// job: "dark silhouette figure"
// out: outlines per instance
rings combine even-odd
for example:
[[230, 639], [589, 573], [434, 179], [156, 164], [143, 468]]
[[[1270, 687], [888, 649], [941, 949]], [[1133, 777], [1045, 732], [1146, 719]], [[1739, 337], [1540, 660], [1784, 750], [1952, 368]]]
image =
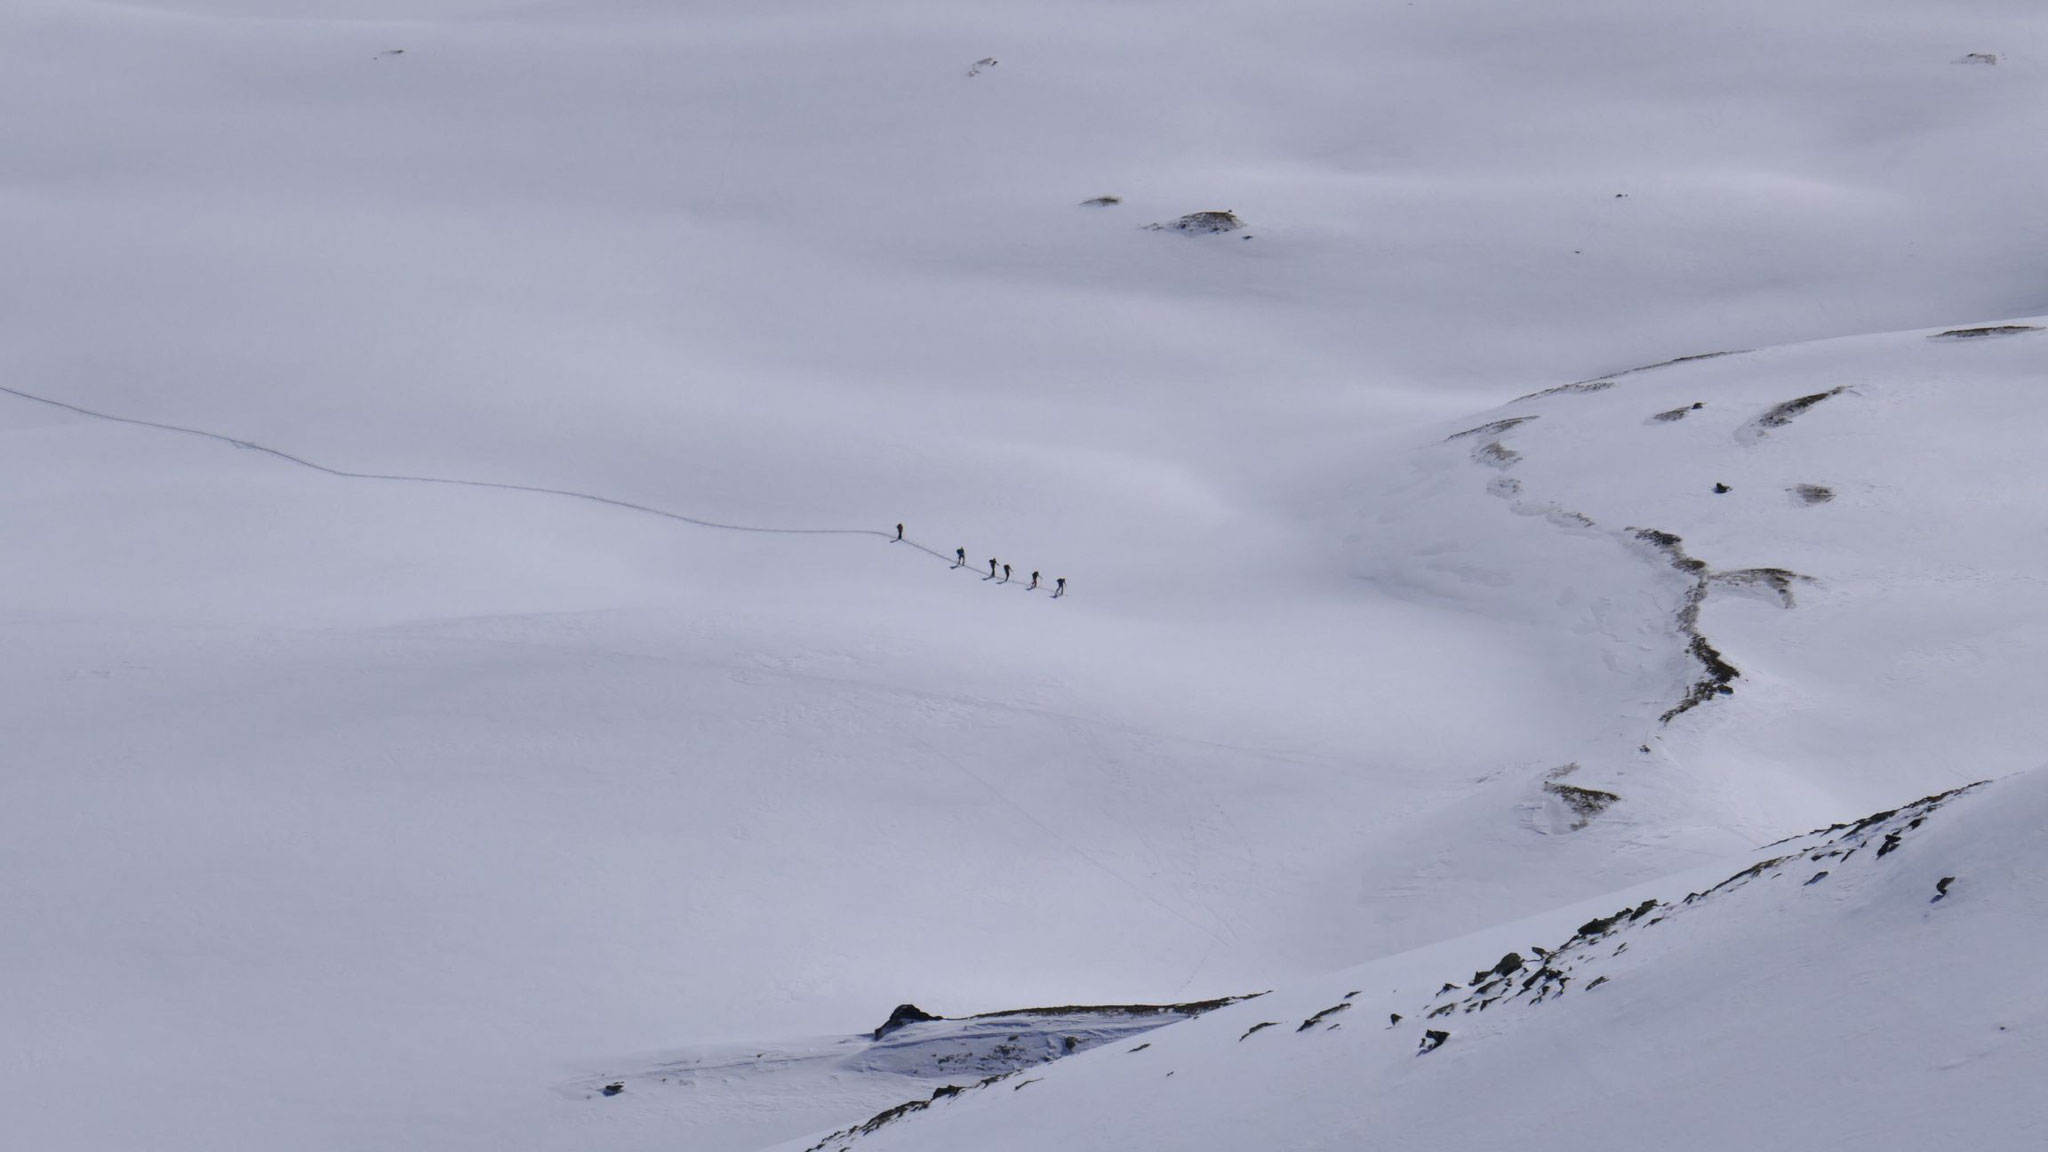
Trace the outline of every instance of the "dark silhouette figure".
[[1029, 590], [1034, 590], [1038, 587], [1040, 579], [1040, 573], [1036, 571], [1032, 571], [1030, 578]]
[[964, 566], [966, 553], [964, 547], [956, 548], [956, 568]]
[[904, 526], [901, 522], [896, 525], [896, 531], [895, 540], [899, 542], [903, 540], [904, 536]]
[[1011, 566], [1007, 564], [1002, 565], [1003, 575], [1003, 582], [1008, 583], [1011, 578]]
[[1056, 578], [1056, 587], [1054, 593], [1054, 598], [1058, 598], [1064, 594], [1066, 582], [1065, 578]]
[[996, 572], [998, 565], [998, 560], [992, 557], [989, 562], [989, 578], [992, 579], [996, 576]]

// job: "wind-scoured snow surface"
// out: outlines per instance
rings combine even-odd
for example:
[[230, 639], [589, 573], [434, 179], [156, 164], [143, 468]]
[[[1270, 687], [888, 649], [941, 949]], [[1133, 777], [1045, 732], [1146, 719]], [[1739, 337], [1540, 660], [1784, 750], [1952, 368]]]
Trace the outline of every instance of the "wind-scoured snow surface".
[[[907, 1000], [954, 1020], [1014, 1005], [1174, 1005], [1275, 988], [1274, 994], [964, 1092], [860, 1138], [1002, 1146], [970, 1117], [1139, 1090], [1101, 1070], [1189, 1044], [1181, 1129], [1074, 1106], [1019, 1118], [1001, 1140], [1095, 1118], [1131, 1146], [1485, 1146], [1399, 1120], [1478, 1062], [1457, 1109], [1586, 1125], [1569, 1065], [1549, 1054], [1614, 1045], [1614, 1055], [1644, 1088], [1686, 1054], [1622, 1062], [1630, 1047], [1734, 1018], [1687, 988], [1691, 964], [1755, 987], [1759, 948], [2010, 960], [2037, 922], [2024, 826], [2038, 785], [2015, 779], [1952, 801], [1882, 860], [1770, 903], [1750, 889], [1634, 930], [1685, 943], [1637, 981], [1617, 977], [1619, 1017], [1499, 1027], [1418, 1057], [1313, 1049], [1510, 948], [1555, 947], [1617, 892], [1674, 900], [1674, 872], [1730, 873], [1763, 843], [2039, 764], [2048, 610], [2039, 594], [2048, 16], [2037, 4], [1162, 4], [20, 1], [0, 7], [0, 1145], [47, 1149], [797, 1148], [913, 1099], [1067, 1051], [1065, 1018], [976, 1039], [974, 1077], [847, 1039]], [[1881, 997], [1845, 976], [1798, 1043], [1827, 1043], [1837, 1062], [1741, 1073], [1709, 1052], [1703, 1100], [1809, 1082], [1893, 1086], [1886, 1108], [1977, 1112], [1979, 1147], [2029, 1146], [1974, 1094], [2038, 1075], [2040, 981], [2027, 967]], [[1865, 1063], [1869, 1038], [1950, 1024], [1960, 1072]], [[1351, 1101], [1226, 1141], [1223, 1121], [1303, 1097], [1275, 1069]], [[1331, 1034], [1331, 971], [1380, 971]], [[1893, 864], [1953, 851], [1954, 894]]]

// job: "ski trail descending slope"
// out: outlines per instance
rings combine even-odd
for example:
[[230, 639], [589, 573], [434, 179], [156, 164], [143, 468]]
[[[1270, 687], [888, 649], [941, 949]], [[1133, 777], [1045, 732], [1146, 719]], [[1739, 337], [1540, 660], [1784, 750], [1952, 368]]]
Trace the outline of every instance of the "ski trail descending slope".
[[[559, 496], [612, 506], [711, 529], [768, 534], [866, 536], [890, 539], [892, 534], [878, 530], [851, 528], [796, 528], [736, 524], [704, 519], [602, 495], [572, 490], [501, 482], [404, 474], [360, 472], [326, 465], [262, 444], [215, 432], [103, 412], [2, 385], [0, 392], [96, 419], [210, 439], [238, 448], [264, 453], [287, 462], [341, 478], [375, 480], [483, 488]], [[920, 550], [939, 558], [937, 551], [919, 546]]]
[[[575, 490], [501, 482], [404, 474], [362, 472], [329, 466], [260, 443], [210, 431], [103, 412], [10, 387], [0, 386], [0, 392], [95, 419], [198, 437], [257, 452], [329, 475], [343, 478], [481, 488], [564, 497], [628, 510], [709, 529], [776, 535], [843, 536], [873, 537], [904, 544], [957, 570], [979, 572], [973, 565], [955, 565], [952, 557], [918, 541], [879, 530], [854, 528], [799, 528], [738, 524], [704, 519], [617, 498]], [[998, 583], [1024, 591], [1044, 590], [1027, 586], [1025, 581], [1006, 578]]]

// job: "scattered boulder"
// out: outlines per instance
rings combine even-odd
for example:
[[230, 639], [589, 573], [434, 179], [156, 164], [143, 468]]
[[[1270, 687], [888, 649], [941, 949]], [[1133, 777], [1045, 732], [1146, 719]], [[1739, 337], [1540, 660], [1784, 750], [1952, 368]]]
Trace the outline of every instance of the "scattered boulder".
[[872, 1032], [872, 1039], [879, 1040], [911, 1023], [940, 1020], [942, 1017], [926, 1013], [913, 1004], [904, 1003], [896, 1007], [884, 1024]]
[[1122, 203], [1122, 197], [1114, 195], [1104, 195], [1082, 201], [1081, 206], [1101, 207], [1114, 206]]
[[1789, 424], [1802, 413], [1822, 402], [1846, 391], [1846, 386], [1839, 386], [1829, 390], [1800, 397], [1773, 406], [1756, 417], [1743, 427], [1739, 435], [1751, 441], [1762, 438], [1769, 430], [1783, 427]]
[[613, 1082], [602, 1087], [602, 1094], [607, 1097], [615, 1096], [622, 1093], [624, 1089], [623, 1082]]
[[1585, 828], [1593, 818], [1621, 799], [1618, 794], [1601, 790], [1563, 784], [1553, 781], [1545, 781], [1541, 786], [1543, 791], [1557, 797], [1572, 815], [1571, 829], [1576, 830]]
[[1148, 230], [1174, 230], [1190, 234], [1213, 234], [1237, 231], [1245, 227], [1245, 223], [1230, 210], [1206, 210], [1187, 214], [1174, 221], [1147, 225]]
[[1939, 879], [1936, 885], [1937, 894], [1931, 902], [1937, 902], [1943, 899], [1948, 893], [1950, 887], [1956, 879], [1953, 875]]
[[1431, 1052], [1442, 1046], [1448, 1039], [1450, 1034], [1446, 1031], [1438, 1030], [1427, 1030], [1419, 1046], [1418, 1054]]
[[2039, 330], [2037, 325], [2012, 324], [1948, 330], [1929, 337], [1931, 339], [1965, 340], [1996, 336], [2010, 335]]
[[1339, 1003], [1319, 1011], [1310, 1017], [1304, 1020], [1296, 1032], [1306, 1031], [1334, 1014], [1350, 1009], [1351, 1005], [1348, 1001]]

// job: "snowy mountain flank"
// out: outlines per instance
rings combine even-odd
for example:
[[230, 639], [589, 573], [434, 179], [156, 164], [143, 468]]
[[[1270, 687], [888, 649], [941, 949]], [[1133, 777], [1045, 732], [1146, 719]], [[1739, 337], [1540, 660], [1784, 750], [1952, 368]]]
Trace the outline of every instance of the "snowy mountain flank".
[[2009, 977], [2029, 969], [2047, 896], [2039, 832], [2048, 814], [2047, 780], [2038, 771], [1991, 786], [1970, 786], [1781, 843], [1739, 873], [1579, 922], [1553, 917], [1361, 966], [1158, 1032], [1146, 1046], [1108, 1049], [940, 1096], [928, 1109], [835, 1132], [805, 1146], [821, 1149], [1292, 1147], [1489, 1148], [1534, 1145], [1616, 1150], [1649, 1147], [2034, 1147], [2048, 1125], [2036, 1089], [2048, 1020], [2034, 980], [2015, 990]]
[[0, 6], [0, 247], [0, 1013], [0, 1148], [798, 1151], [1043, 1148], [2037, 1148], [2043, 1141], [2042, 835], [2048, 502], [2034, 472], [2048, 358], [2041, 139], [2048, 134], [2048, 8], [2016, 0], [1643, 4], [1074, 2], [499, 0], [13, 0]]

